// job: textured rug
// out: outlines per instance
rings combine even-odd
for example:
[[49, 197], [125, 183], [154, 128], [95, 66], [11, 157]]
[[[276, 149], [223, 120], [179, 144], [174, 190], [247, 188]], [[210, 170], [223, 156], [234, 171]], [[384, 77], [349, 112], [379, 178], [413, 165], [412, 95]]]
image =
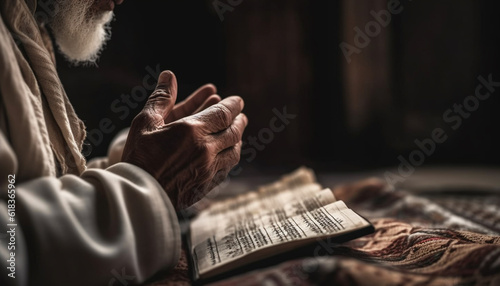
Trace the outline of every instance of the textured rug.
[[[334, 192], [337, 198], [345, 201], [348, 206], [367, 218], [374, 224], [376, 230], [373, 234], [342, 244], [319, 242], [315, 251], [308, 257], [286, 261], [271, 267], [257, 270], [214, 283], [213, 285], [402, 285], [500, 285], [500, 194], [494, 193], [470, 191], [414, 194], [403, 190], [395, 190], [386, 187], [379, 181], [372, 179], [336, 188]], [[152, 285], [169, 285], [190, 284], [185, 254], [176, 269]]]

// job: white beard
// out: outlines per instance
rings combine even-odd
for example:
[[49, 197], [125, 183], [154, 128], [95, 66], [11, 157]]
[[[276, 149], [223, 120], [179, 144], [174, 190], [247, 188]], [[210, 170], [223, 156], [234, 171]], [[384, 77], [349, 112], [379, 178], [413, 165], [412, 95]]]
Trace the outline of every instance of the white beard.
[[88, 64], [94, 64], [98, 58], [103, 47], [111, 35], [109, 24], [113, 18], [113, 11], [100, 12], [97, 15], [91, 8], [93, 1], [86, 1], [78, 0], [74, 1], [66, 0], [57, 0], [58, 10], [49, 24], [52, 29], [56, 44], [63, 55], [71, 62], [75, 65]]

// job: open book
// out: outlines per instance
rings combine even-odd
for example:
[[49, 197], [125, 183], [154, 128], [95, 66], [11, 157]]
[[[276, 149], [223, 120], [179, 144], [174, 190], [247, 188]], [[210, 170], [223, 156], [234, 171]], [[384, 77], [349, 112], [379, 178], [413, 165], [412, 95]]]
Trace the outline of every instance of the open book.
[[255, 190], [212, 204], [190, 221], [189, 231], [186, 237], [191, 265], [193, 269], [195, 281], [209, 279], [246, 265], [264, 260], [279, 253], [288, 252], [308, 244], [317, 244], [319, 240], [335, 238], [338, 243], [367, 234], [374, 231], [371, 223], [347, 207], [343, 201], [336, 201], [331, 189], [323, 189], [316, 181], [314, 173], [309, 169], [302, 167], [273, 183], [259, 187]]

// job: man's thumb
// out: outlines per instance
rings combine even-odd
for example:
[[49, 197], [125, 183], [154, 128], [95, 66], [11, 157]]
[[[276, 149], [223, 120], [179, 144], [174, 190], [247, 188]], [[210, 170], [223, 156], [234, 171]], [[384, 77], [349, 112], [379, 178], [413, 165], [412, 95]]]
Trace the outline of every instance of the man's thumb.
[[172, 110], [175, 104], [177, 95], [177, 83], [175, 75], [170, 71], [167, 70], [162, 72], [159, 76], [156, 88], [148, 99], [140, 115], [144, 121], [145, 127], [151, 130], [159, 127], [164, 124], [164, 120]]

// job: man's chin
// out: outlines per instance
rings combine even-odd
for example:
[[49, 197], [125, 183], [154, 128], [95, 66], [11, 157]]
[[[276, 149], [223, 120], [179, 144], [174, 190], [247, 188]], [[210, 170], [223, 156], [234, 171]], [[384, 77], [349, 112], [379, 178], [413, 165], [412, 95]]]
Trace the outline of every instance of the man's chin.
[[95, 50], [82, 52], [73, 50], [69, 47], [64, 47], [63, 45], [59, 45], [59, 50], [66, 60], [75, 66], [84, 66], [95, 65], [105, 45], [104, 40]]
[[107, 42], [111, 36], [111, 32], [109, 24], [113, 17], [113, 12], [108, 12], [99, 20], [92, 24], [94, 25], [82, 26], [78, 31], [71, 31], [64, 29], [67, 27], [54, 27], [53, 29], [56, 45], [63, 56], [72, 64], [76, 66], [89, 65], [95, 64]]

